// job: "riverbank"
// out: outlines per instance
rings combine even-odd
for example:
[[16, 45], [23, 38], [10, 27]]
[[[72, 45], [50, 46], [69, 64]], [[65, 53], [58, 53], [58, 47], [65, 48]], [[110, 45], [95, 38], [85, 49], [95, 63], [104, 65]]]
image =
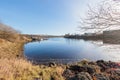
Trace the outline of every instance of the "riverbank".
[[21, 59], [7, 59], [3, 58], [5, 59], [0, 59], [0, 80], [120, 80], [120, 64], [118, 63], [102, 61], [103, 60], [94, 62], [84, 60], [79, 62], [75, 64], [67, 65], [63, 65], [61, 64], [57, 65], [53, 63], [51, 63], [48, 65], [34, 65], [31, 63], [25, 60]]
[[109, 61], [105, 61], [101, 60], [94, 62], [86, 60], [85, 60], [71, 64], [67, 65], [60, 64], [56, 64], [53, 62], [49, 63], [46, 65], [37, 65], [33, 64], [25, 59], [24, 57], [23, 59], [23, 45], [27, 42], [31, 41], [31, 39], [23, 36], [17, 35], [14, 39], [13, 37], [7, 38], [0, 38], [0, 52], [1, 50], [0, 57], [0, 80], [120, 80], [120, 63], [113, 62]]
[[24, 44], [30, 41], [31, 41], [31, 39], [26, 37], [23, 37], [18, 34], [15, 35], [15, 36], [11, 34], [8, 34], [12, 36], [10, 37], [3, 37], [5, 38], [1, 37], [0, 38], [0, 58], [13, 58], [22, 57], [23, 55], [23, 48]]
[[[0, 40], [0, 80], [42, 80], [40, 79], [45, 80], [49, 80], [53, 77], [54, 79], [54, 77], [58, 80], [64, 80], [62, 76], [63, 70], [63, 69], [65, 69], [60, 66], [53, 67], [49, 67], [44, 65], [35, 65], [28, 61], [23, 57], [23, 52], [24, 44], [28, 42], [31, 42], [32, 40], [31, 38], [24, 36], [22, 36], [18, 34], [17, 33], [15, 37], [13, 34], [4, 34], [6, 35], [1, 35]], [[9, 36], [8, 35], [12, 37], [7, 37], [5, 36]]]
[[84, 60], [75, 64], [69, 65], [64, 72], [64, 77], [65, 75], [66, 80], [120, 80], [120, 63], [117, 63], [109, 61], [108, 62], [101, 60], [99, 60], [95, 62]]

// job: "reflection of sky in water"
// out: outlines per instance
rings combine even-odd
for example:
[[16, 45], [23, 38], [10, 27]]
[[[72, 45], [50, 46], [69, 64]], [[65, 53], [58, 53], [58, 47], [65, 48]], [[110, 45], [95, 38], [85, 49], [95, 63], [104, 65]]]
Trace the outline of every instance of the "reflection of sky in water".
[[108, 44], [101, 42], [103, 41], [89, 41], [95, 45], [97, 45], [102, 52], [102, 53], [105, 57], [105, 60], [120, 61], [120, 44], [110, 44], [106, 43]]
[[73, 39], [57, 38], [51, 38], [51, 39], [39, 42], [35, 42], [26, 44], [24, 50], [25, 48], [25, 56], [26, 56], [33, 59], [39, 59], [37, 60], [42, 59], [80, 59], [80, 60], [85, 58], [91, 60], [101, 60], [99, 59], [110, 60], [116, 61], [120, 60], [120, 55], [119, 53], [120, 49], [120, 45], [116, 45], [104, 44], [100, 41], [91, 41], [77, 40]]

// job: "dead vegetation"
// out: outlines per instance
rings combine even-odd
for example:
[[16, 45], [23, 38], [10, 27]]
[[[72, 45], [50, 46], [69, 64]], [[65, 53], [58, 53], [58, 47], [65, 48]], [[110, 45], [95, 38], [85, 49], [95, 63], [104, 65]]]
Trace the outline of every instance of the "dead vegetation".
[[34, 65], [27, 61], [22, 59], [12, 58], [14, 59], [1, 58], [0, 61], [0, 65], [1, 63], [0, 68], [0, 80], [39, 80], [37, 79], [44, 80], [54, 80], [52, 79], [57, 80], [64, 80], [64, 78], [62, 76], [63, 71], [64, 71], [62, 67], [57, 67], [59, 66], [55, 67], [57, 66], [50, 67], [42, 65], [38, 66], [40, 65]]
[[27, 37], [20, 34], [12, 28], [6, 25], [0, 23], [0, 80], [64, 80], [62, 76], [63, 71], [64, 71], [62, 67], [58, 66], [60, 67], [56, 66], [50, 67], [42, 65], [34, 65], [28, 61], [23, 58], [23, 49], [24, 43], [29, 42], [27, 41], [31, 41], [31, 39]]

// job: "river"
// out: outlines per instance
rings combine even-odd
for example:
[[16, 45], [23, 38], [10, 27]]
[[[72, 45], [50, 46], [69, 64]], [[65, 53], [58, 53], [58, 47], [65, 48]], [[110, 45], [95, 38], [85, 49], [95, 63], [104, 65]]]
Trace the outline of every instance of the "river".
[[37, 62], [45, 63], [46, 62], [56, 61], [62, 63], [69, 63], [79, 61], [85, 59], [89, 60], [94, 61], [98, 60], [115, 61], [115, 62], [120, 61], [120, 45], [118, 44], [108, 44], [104, 43], [101, 41], [87, 41], [78, 39], [74, 39], [58, 38], [48, 38], [50, 39], [36, 42], [27, 43], [24, 47], [24, 54], [27, 59], [30, 60]]

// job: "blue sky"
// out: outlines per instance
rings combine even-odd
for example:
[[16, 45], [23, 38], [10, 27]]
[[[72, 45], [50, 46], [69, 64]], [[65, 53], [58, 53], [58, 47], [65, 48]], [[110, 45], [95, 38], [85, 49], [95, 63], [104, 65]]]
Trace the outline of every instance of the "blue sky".
[[21, 31], [22, 33], [26, 34], [44, 34], [57, 35], [61, 35], [67, 33], [81, 33], [80, 31], [76, 31], [78, 30], [79, 20], [80, 16], [84, 16], [84, 14], [87, 10], [87, 5], [90, 4], [96, 4], [98, 0], [0, 0], [0, 21], [3, 22], [3, 23], [13, 27], [14, 28]]

